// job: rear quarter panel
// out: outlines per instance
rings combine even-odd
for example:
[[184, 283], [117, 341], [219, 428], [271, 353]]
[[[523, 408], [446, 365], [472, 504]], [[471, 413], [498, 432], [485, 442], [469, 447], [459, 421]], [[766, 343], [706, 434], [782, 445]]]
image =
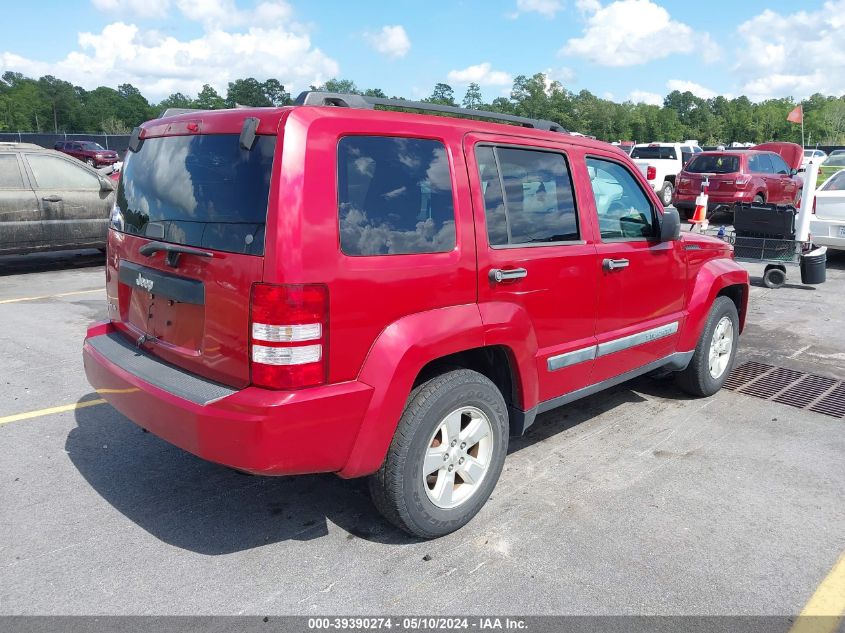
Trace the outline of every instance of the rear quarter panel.
[[[350, 117], [340, 108], [300, 108], [291, 113], [285, 125], [279, 196], [276, 212], [268, 218], [268, 243], [264, 276], [269, 283], [323, 283], [329, 286], [329, 382], [356, 379], [377, 337], [381, 335], [391, 336], [388, 326], [409, 315], [474, 303], [477, 297], [474, 231], [467, 174], [462, 153], [460, 131], [448, 124], [415, 121], [409, 118], [407, 123], [387, 123], [377, 117]], [[341, 252], [337, 192], [337, 146], [340, 138], [348, 135], [402, 136], [434, 139], [444, 143], [450, 168], [455, 213], [456, 247], [449, 252], [404, 255], [350, 256]], [[392, 377], [386, 373], [380, 380], [389, 381]]]

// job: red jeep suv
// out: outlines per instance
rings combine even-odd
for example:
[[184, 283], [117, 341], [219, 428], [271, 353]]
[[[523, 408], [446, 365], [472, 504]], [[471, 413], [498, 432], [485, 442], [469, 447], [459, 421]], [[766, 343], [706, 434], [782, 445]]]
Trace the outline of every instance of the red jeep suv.
[[[195, 112], [147, 122], [133, 133], [111, 219], [106, 270], [109, 320], [90, 326], [83, 350], [86, 377], [103, 398], [140, 426], [205, 459], [262, 475], [332, 472], [342, 477], [368, 476], [375, 505], [392, 523], [419, 537], [437, 537], [465, 525], [488, 499], [501, 473], [511, 435], [523, 434], [537, 415], [658, 368], [676, 371], [681, 388], [702, 397], [716, 393], [727, 377], [745, 319], [749, 276], [733, 259], [730, 245], [704, 235], [681, 234], [678, 214], [664, 207], [628, 157], [608, 144], [565, 133], [555, 123], [419, 103], [311, 91], [289, 107]], [[437, 111], [445, 117], [374, 109], [374, 105]], [[456, 117], [463, 114], [502, 120], [512, 125]]]
[[58, 142], [54, 145], [54, 149], [63, 153], [67, 154], [87, 163], [89, 166], [97, 168], [113, 164], [120, 159], [116, 151], [106, 149], [97, 143], [89, 141], [66, 141], [64, 142]]
[[750, 150], [704, 152], [694, 156], [677, 177], [672, 203], [682, 215], [688, 216], [695, 206], [695, 200], [702, 190], [702, 183], [708, 179], [708, 211], [732, 211], [736, 203], [796, 204], [800, 199], [804, 180], [797, 174], [803, 156], [801, 146], [791, 143], [773, 142], [756, 146]]

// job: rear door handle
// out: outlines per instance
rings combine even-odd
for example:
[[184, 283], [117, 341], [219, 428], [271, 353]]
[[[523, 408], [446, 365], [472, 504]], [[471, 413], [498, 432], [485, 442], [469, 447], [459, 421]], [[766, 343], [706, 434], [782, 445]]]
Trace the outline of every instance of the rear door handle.
[[62, 200], [61, 196], [55, 195], [49, 195], [51, 196], [46, 196], [42, 198], [43, 201], [50, 202], [61, 202]]
[[630, 263], [628, 259], [613, 259], [605, 258], [602, 262], [602, 267], [607, 271], [612, 271], [620, 269], [627, 268]]
[[491, 269], [489, 273], [489, 278], [491, 282], [498, 283], [511, 280], [521, 279], [526, 277], [528, 272], [525, 268], [516, 268], [514, 269], [509, 269], [505, 270], [501, 269]]

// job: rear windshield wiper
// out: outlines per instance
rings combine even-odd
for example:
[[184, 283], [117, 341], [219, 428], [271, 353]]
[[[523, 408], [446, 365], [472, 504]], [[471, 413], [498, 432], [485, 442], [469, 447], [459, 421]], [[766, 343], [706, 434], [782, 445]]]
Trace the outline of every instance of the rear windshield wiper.
[[152, 241], [141, 247], [138, 251], [143, 255], [149, 257], [160, 251], [166, 251], [166, 256], [165, 260], [168, 266], [176, 269], [181, 254], [194, 255], [200, 257], [212, 258], [214, 255], [211, 251], [206, 251], [186, 246], [155, 241]]

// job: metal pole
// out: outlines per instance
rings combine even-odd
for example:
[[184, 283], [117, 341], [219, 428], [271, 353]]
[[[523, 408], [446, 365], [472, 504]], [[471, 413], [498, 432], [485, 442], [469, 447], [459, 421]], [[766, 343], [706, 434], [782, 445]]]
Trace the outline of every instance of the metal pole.
[[801, 122], [802, 144], [802, 149], [806, 148], [805, 144], [804, 135], [804, 118], [803, 107], [802, 105], [801, 116]]
[[809, 229], [816, 189], [816, 182], [819, 169], [819, 165], [815, 159], [811, 159], [806, 168], [804, 175], [804, 183], [799, 212], [796, 221], [796, 240], [803, 242], [809, 240]]

